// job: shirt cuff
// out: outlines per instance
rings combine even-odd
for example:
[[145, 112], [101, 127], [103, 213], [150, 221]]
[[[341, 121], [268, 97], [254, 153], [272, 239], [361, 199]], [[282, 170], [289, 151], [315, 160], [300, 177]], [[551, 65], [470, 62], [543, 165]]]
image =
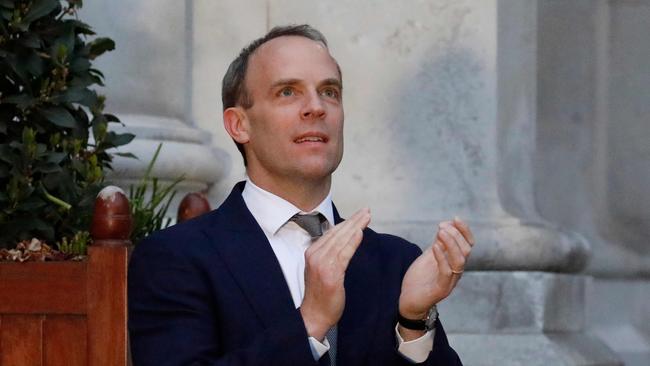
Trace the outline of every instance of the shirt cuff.
[[313, 337], [309, 337], [308, 339], [311, 351], [315, 361], [318, 361], [323, 355], [329, 351], [330, 345], [328, 339], [325, 337], [322, 343], [317, 340], [317, 339]]
[[398, 343], [398, 352], [409, 361], [416, 363], [420, 363], [425, 361], [432, 350], [435, 333], [435, 329], [428, 331], [421, 337], [410, 341], [404, 341], [398, 330], [398, 325], [396, 325], [395, 332]]

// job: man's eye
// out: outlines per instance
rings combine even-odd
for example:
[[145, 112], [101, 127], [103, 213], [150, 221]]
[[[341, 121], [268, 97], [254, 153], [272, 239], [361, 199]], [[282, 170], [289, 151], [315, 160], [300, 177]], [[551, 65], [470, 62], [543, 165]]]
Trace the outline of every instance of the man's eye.
[[337, 99], [339, 98], [339, 93], [337, 90], [333, 89], [324, 89], [321, 94], [325, 96], [325, 97]]
[[287, 97], [290, 96], [294, 95], [293, 89], [289, 88], [284, 88], [280, 91], [279, 95]]

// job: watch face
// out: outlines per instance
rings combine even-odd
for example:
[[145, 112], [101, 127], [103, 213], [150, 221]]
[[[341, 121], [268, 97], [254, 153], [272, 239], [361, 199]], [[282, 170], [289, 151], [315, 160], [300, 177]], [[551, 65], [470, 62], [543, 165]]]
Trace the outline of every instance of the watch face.
[[425, 325], [427, 330], [430, 330], [434, 328], [435, 321], [437, 320], [438, 316], [437, 306], [436, 308], [435, 304], [429, 311], [426, 321]]

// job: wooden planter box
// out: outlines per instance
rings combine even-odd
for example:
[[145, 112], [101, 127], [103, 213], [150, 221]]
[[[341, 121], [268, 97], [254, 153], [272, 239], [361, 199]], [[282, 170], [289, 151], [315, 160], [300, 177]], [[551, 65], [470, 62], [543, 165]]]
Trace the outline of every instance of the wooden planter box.
[[[0, 262], [0, 366], [125, 366], [130, 364], [127, 331], [127, 267], [131, 247], [128, 239], [131, 231], [131, 220], [127, 197], [122, 194], [117, 200], [97, 200], [91, 229], [94, 245], [89, 247], [87, 260], [80, 262], [30, 262], [24, 263]], [[178, 218], [180, 222], [209, 211], [211, 206], [203, 195], [191, 192], [180, 202]]]
[[127, 292], [126, 285], [128, 246], [94, 246], [89, 248], [88, 260], [80, 262], [52, 262], [0, 263], [0, 365], [42, 366], [90, 366], [101, 365], [120, 366], [127, 365]]
[[133, 226], [127, 198], [119, 188], [108, 187], [96, 199], [91, 230], [93, 245], [88, 248], [87, 260], [77, 262], [70, 261], [52, 262], [0, 262], [0, 366], [126, 366], [128, 361], [127, 350], [127, 268], [130, 246], [129, 237]]

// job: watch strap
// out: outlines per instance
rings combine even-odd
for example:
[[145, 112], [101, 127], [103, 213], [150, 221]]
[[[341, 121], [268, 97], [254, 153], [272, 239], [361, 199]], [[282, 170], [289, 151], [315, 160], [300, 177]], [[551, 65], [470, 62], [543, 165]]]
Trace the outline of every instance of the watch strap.
[[403, 327], [407, 329], [414, 330], [426, 330], [426, 319], [417, 319], [419, 320], [408, 319], [404, 317], [398, 312], [398, 323]]
[[405, 318], [398, 311], [398, 323], [403, 327], [407, 329], [414, 330], [429, 331], [435, 327], [435, 321], [437, 320], [438, 316], [437, 306], [435, 305], [428, 311], [426, 319], [417, 319], [417, 320]]

